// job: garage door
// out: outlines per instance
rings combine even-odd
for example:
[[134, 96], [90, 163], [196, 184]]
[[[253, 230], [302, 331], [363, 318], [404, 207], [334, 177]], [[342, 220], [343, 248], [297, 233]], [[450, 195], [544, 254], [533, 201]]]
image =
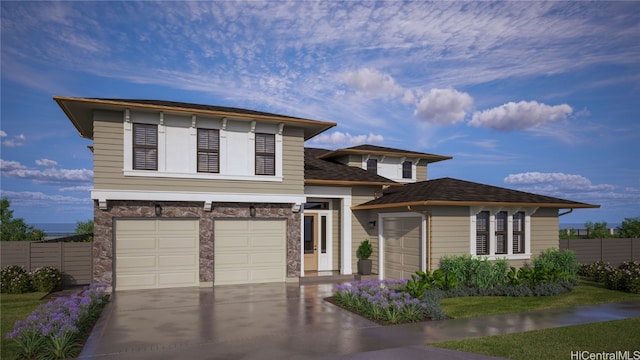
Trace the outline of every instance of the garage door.
[[214, 281], [215, 285], [232, 284], [276, 282], [284, 282], [286, 274], [286, 220], [216, 220], [214, 225], [215, 231], [214, 243], [215, 253], [215, 266]]
[[166, 288], [175, 287], [198, 286], [199, 282], [199, 239], [199, 220], [157, 220], [117, 220], [115, 224], [115, 290]]
[[417, 271], [420, 270], [420, 245], [422, 236], [421, 231], [422, 218], [418, 217], [388, 217], [390, 218], [383, 218], [384, 256], [384, 277], [388, 279], [391, 278], [408, 278]]

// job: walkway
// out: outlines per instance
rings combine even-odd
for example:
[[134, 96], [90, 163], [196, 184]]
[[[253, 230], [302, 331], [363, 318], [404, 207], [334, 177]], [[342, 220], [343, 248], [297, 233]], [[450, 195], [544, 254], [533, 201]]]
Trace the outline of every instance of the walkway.
[[425, 344], [449, 340], [502, 334], [634, 317], [640, 316], [640, 301], [620, 304], [611, 304], [464, 319], [425, 322], [392, 326], [381, 326], [328, 303], [322, 299], [332, 293], [332, 285], [326, 284], [313, 285], [266, 284], [262, 285], [222, 286], [211, 288], [189, 288], [119, 292], [114, 294], [79, 357], [86, 359], [298, 359], [383, 359], [392, 358], [415, 359], [486, 359], [490, 357], [430, 347]]

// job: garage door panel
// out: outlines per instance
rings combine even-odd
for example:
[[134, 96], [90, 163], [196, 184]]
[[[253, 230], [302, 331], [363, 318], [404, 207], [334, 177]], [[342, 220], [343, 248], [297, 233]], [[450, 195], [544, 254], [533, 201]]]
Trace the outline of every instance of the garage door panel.
[[117, 259], [117, 266], [119, 271], [124, 272], [128, 271], [132, 269], [140, 269], [138, 270], [147, 269], [154, 269], [157, 265], [157, 256], [128, 256], [126, 257], [121, 257]]
[[215, 264], [216, 268], [232, 267], [237, 266], [248, 265], [250, 262], [250, 258], [249, 254], [245, 253], [225, 253], [224, 256], [220, 256], [216, 257]]
[[154, 219], [152, 220], [116, 220], [115, 227], [115, 290], [165, 288], [172, 287], [199, 286], [199, 220], [182, 220]]
[[163, 267], [169, 269], [167, 270], [183, 267], [187, 267], [192, 268], [198, 264], [198, 258], [193, 254], [189, 255], [174, 255], [158, 256], [158, 262], [159, 266]]
[[215, 284], [231, 284], [265, 282], [279, 282], [284, 281], [286, 274], [286, 220], [216, 220], [214, 227], [215, 267], [214, 276]]
[[163, 236], [158, 237], [158, 244], [159, 250], [168, 249], [178, 249], [188, 251], [193, 251], [198, 245], [198, 239], [191, 236], [169, 236], [171, 237]]
[[158, 277], [158, 285], [162, 287], [170, 287], [179, 286], [185, 283], [192, 283], [198, 280], [195, 273], [190, 271], [186, 272], [178, 272], [160, 273]]

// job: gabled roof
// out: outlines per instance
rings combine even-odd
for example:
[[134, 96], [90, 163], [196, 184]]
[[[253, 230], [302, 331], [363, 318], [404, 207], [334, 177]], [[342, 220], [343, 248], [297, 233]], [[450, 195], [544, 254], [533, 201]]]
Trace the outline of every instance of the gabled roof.
[[305, 184], [310, 185], [316, 184], [319, 185], [374, 185], [378, 186], [385, 185], [402, 185], [387, 178], [376, 174], [372, 174], [363, 169], [349, 166], [335, 161], [319, 159], [330, 150], [315, 148], [304, 148], [304, 174]]
[[413, 206], [530, 206], [552, 208], [599, 208], [599, 206], [514, 190], [450, 178], [443, 178], [407, 184], [401, 187], [394, 187], [383, 191], [381, 197], [360, 205], [352, 207], [353, 210], [358, 210]]
[[392, 156], [401, 157], [418, 158], [424, 160], [428, 163], [431, 163], [439, 161], [452, 159], [453, 157], [404, 150], [386, 147], [365, 144], [347, 148], [340, 149], [328, 152], [320, 157], [323, 159], [327, 159], [349, 154], [364, 155], [373, 155]]
[[197, 115], [268, 121], [293, 125], [304, 129], [304, 136], [305, 140], [321, 133], [336, 125], [336, 123], [301, 118], [237, 108], [196, 104], [161, 100], [115, 99], [87, 98], [54, 96], [53, 98], [59, 105], [77, 129], [82, 137], [93, 139], [93, 110], [108, 110], [121, 111], [125, 109], [133, 109], [157, 111], [187, 115]]

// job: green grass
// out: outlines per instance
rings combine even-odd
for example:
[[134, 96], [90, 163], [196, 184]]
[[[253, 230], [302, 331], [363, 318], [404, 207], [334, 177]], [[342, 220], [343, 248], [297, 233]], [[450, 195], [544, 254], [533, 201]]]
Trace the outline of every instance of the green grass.
[[571, 359], [571, 351], [587, 351], [594, 353], [625, 351], [629, 351], [629, 358], [640, 356], [640, 318], [629, 319], [532, 331], [528, 332], [438, 343], [429, 345], [445, 348], [512, 359]]
[[48, 293], [38, 292], [33, 293], [19, 294], [0, 294], [0, 328], [2, 339], [1, 338], [0, 357], [3, 359], [13, 359], [17, 356], [10, 345], [10, 341], [6, 340], [6, 335], [13, 330], [13, 326], [16, 321], [25, 319], [39, 305], [48, 301], [40, 299]]
[[507, 313], [515, 313], [535, 310], [598, 304], [640, 300], [640, 295], [606, 289], [602, 284], [582, 280], [571, 292], [555, 296], [533, 297], [465, 297], [443, 299], [440, 304], [443, 311], [448, 315], [454, 318], [462, 318]]

